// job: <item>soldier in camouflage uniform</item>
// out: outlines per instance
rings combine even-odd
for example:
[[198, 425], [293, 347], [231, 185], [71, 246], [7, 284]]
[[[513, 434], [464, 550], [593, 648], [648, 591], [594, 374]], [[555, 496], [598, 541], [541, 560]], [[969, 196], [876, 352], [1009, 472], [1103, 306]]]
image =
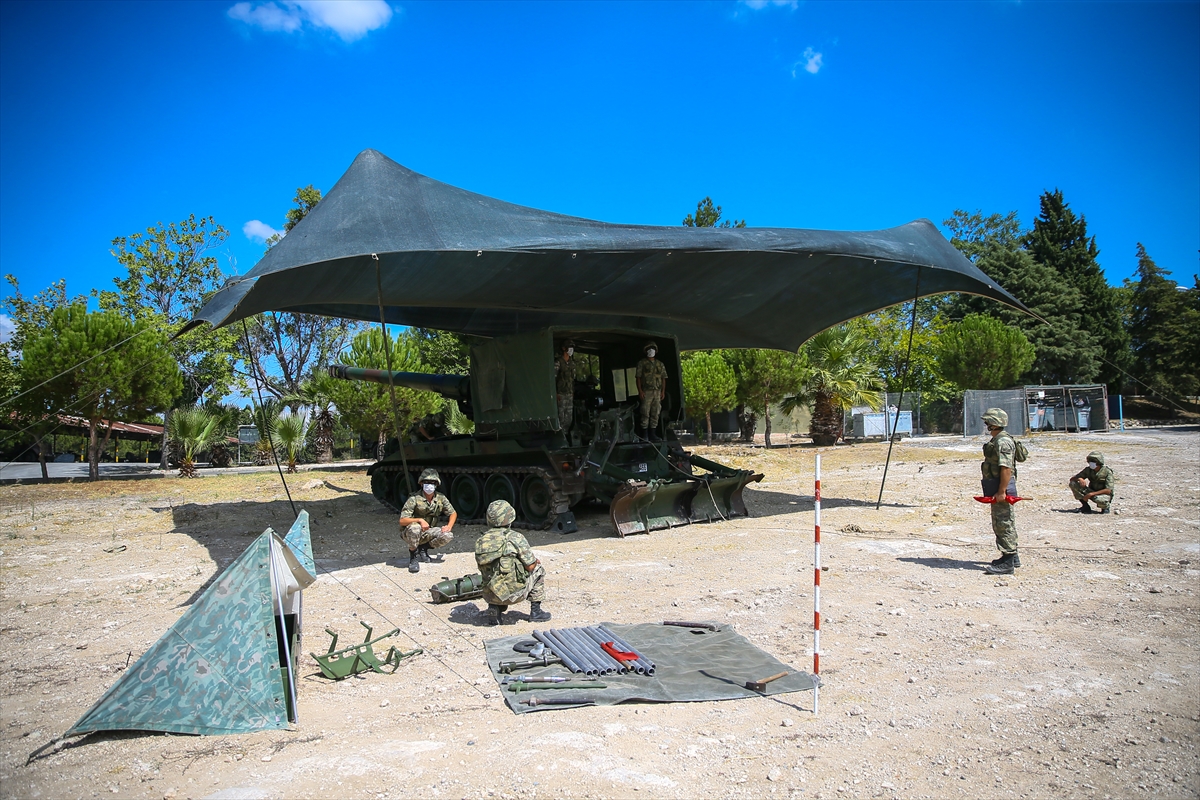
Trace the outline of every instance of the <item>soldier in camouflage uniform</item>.
[[551, 620], [551, 614], [541, 608], [541, 604], [545, 599], [544, 579], [545, 573], [539, 561], [534, 555], [525, 537], [509, 527], [516, 519], [516, 512], [506, 500], [496, 500], [489, 504], [485, 518], [490, 527], [475, 543], [475, 557], [483, 578], [483, 598], [487, 601], [488, 624], [499, 625], [508, 606], [528, 599], [531, 605], [529, 620], [537, 622]]
[[1080, 513], [1094, 513], [1088, 501], [1093, 501], [1102, 513], [1109, 513], [1115, 496], [1114, 491], [1117, 480], [1116, 472], [1106, 465], [1103, 453], [1094, 450], [1086, 456], [1088, 466], [1070, 479], [1069, 486], [1076, 500], [1081, 502]]
[[560, 345], [560, 354], [554, 361], [556, 393], [558, 412], [561, 430], [564, 434], [568, 433], [573, 421], [573, 413], [576, 366], [572, 358], [574, 352], [575, 344], [573, 340], [568, 339]]
[[1017, 472], [1017, 444], [1014, 438], [1004, 430], [1008, 421], [1008, 414], [1001, 408], [990, 408], [981, 416], [993, 438], [983, 446], [984, 460], [981, 464], [983, 495], [992, 497], [991, 510], [992, 527], [1001, 556], [986, 567], [985, 571], [991, 574], [1013, 574], [1015, 568], [1020, 566], [1014, 505], [1008, 501], [1006, 496], [1017, 496], [1016, 480]]
[[650, 441], [659, 441], [657, 430], [661, 408], [661, 401], [665, 398], [667, 375], [665, 366], [655, 358], [657, 351], [657, 344], [651, 341], [646, 343], [644, 350], [646, 357], [639, 361], [636, 368], [636, 381], [640, 402], [640, 427], [647, 432]]
[[[445, 546], [453, 539], [452, 529], [457, 519], [457, 513], [447, 497], [438, 491], [440, 477], [434, 469], [428, 468], [422, 472], [419, 480], [420, 490], [408, 498], [401, 511], [399, 522], [403, 538], [408, 545], [409, 551], [408, 570], [412, 573], [419, 573], [419, 560], [430, 561], [429, 549]], [[441, 527], [434, 527], [443, 515], [448, 521]]]

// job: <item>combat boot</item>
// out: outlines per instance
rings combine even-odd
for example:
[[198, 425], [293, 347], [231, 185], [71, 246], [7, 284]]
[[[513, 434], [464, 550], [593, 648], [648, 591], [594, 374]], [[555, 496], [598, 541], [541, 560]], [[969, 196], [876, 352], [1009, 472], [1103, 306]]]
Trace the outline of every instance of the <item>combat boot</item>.
[[1087, 514], [1094, 513], [1092, 507], [1085, 501], [1081, 503], [1081, 507], [1078, 512]]
[[485, 614], [485, 623], [490, 626], [497, 626], [502, 624], [502, 616], [504, 611], [504, 607], [491, 604], [488, 604]]
[[411, 573], [418, 573], [420, 569], [418, 558], [418, 550], [410, 550], [409, 555], [408, 571]]
[[1111, 510], [1111, 506], [1106, 506], [1101, 509], [1099, 513], [1104, 514], [1108, 514]]
[[[1018, 553], [1012, 554], [1013, 558], [1013, 567], [1021, 567], [1021, 562]], [[990, 562], [991, 565], [997, 565], [1003, 562], [1005, 557], [1003, 554], [1002, 556], [995, 559]]]
[[996, 575], [1009, 575], [1014, 574], [1015, 567], [1016, 553], [1012, 554], [1006, 554], [1002, 556], [998, 563], [990, 564], [984, 568], [985, 573]]
[[532, 622], [543, 622], [551, 619], [551, 614], [543, 609], [540, 602], [532, 601], [529, 618]]
[[420, 562], [429, 563], [432, 561], [429, 550], [429, 544], [423, 544], [418, 547], [418, 558]]

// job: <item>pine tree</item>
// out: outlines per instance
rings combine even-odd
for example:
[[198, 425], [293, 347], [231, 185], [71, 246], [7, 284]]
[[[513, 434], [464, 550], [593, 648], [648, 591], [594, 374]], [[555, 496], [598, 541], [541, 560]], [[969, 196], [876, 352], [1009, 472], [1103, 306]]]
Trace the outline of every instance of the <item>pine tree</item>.
[[1088, 338], [1100, 346], [1101, 364], [1097, 377], [1115, 391], [1120, 389], [1123, 373], [1132, 363], [1128, 335], [1124, 327], [1116, 290], [1109, 285], [1097, 260], [1099, 253], [1094, 237], [1088, 236], [1085, 217], [1076, 215], [1065, 201], [1059, 189], [1041, 195], [1040, 214], [1026, 238], [1025, 246], [1035, 261], [1053, 269], [1058, 276], [1078, 291], [1082, 301], [1083, 319]]
[[1166, 398], [1195, 395], [1200, 389], [1200, 359], [1197, 355], [1197, 342], [1200, 338], [1200, 311], [1196, 304], [1196, 290], [1180, 290], [1176, 282], [1167, 277], [1168, 273], [1155, 263], [1142, 244], [1137, 243], [1138, 280], [1132, 283], [1129, 326], [1134, 362], [1133, 372], [1150, 391]]

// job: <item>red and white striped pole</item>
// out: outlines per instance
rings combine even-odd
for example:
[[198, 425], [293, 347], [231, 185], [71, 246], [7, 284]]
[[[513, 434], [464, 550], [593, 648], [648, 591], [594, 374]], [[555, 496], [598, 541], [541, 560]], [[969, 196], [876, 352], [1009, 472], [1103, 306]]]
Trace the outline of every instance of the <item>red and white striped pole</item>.
[[821, 506], [821, 456], [817, 453], [815, 469], [814, 530], [814, 617], [813, 662], [814, 690], [814, 714], [819, 713], [819, 692], [820, 680], [819, 676], [820, 656], [820, 594], [821, 572], [820, 544]]

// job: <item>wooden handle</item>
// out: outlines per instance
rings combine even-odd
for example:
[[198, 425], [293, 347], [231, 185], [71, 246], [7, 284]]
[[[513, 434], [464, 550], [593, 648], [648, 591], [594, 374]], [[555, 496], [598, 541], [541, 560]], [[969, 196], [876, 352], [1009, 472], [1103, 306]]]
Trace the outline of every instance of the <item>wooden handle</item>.
[[768, 683], [780, 678], [787, 676], [790, 673], [786, 672], [782, 672], [759, 681], [753, 682], [760, 685]]

